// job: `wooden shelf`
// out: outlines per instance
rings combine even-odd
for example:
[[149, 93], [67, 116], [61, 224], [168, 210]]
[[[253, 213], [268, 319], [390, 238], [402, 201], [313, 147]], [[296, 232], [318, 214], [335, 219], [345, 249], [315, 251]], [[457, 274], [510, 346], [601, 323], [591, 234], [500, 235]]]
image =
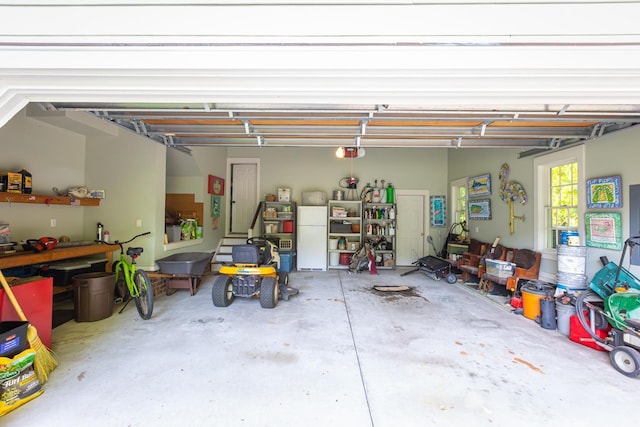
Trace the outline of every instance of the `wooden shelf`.
[[9, 203], [18, 203], [56, 205], [85, 206], [99, 206], [101, 199], [91, 198], [76, 198], [64, 196], [42, 195], [4, 192], [0, 194], [0, 202]]
[[106, 268], [110, 272], [111, 264], [113, 259], [112, 252], [120, 249], [116, 246], [104, 244], [93, 244], [82, 246], [74, 246], [63, 248], [56, 248], [51, 250], [47, 250], [39, 253], [27, 252], [22, 252], [10, 255], [0, 257], [0, 269], [29, 265], [47, 263], [60, 260], [98, 254], [105, 254], [108, 260]]

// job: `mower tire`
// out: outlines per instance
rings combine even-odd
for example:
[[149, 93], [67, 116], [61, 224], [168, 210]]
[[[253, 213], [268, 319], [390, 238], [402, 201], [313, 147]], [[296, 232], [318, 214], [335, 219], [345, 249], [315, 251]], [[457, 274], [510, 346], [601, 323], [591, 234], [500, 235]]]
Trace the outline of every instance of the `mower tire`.
[[455, 274], [451, 273], [449, 273], [446, 277], [446, 279], [447, 283], [452, 284], [456, 283], [457, 281], [457, 277]]
[[289, 280], [289, 276], [287, 272], [279, 272], [278, 275], [278, 284], [281, 286], [288, 286]]
[[631, 347], [622, 345], [614, 348], [609, 355], [611, 362], [616, 370], [626, 376], [632, 378], [637, 378], [640, 374], [640, 352]]
[[217, 307], [225, 307], [229, 306], [234, 299], [232, 278], [230, 276], [222, 275], [217, 277], [213, 284], [212, 291], [212, 297], [213, 305]]
[[261, 280], [260, 291], [260, 304], [262, 308], [275, 308], [278, 302], [279, 294], [279, 288], [275, 277], [265, 277]]

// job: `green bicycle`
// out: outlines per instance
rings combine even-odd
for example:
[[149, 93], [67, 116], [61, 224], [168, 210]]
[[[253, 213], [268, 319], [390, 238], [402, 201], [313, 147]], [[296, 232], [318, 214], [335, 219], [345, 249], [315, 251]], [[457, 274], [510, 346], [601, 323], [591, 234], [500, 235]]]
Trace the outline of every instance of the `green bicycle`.
[[150, 279], [144, 270], [136, 268], [136, 260], [143, 251], [143, 247], [131, 247], [127, 248], [126, 255], [131, 257], [130, 263], [125, 255], [123, 244], [132, 242], [136, 238], [150, 234], [150, 231], [137, 235], [127, 241], [121, 242], [116, 240], [112, 243], [104, 242], [102, 243], [120, 247], [120, 258], [113, 266], [112, 271], [115, 272], [115, 288], [124, 301], [124, 304], [119, 313], [123, 312], [129, 302], [133, 299], [136, 305], [138, 313], [143, 320], [147, 320], [152, 316], [154, 302], [153, 291]]

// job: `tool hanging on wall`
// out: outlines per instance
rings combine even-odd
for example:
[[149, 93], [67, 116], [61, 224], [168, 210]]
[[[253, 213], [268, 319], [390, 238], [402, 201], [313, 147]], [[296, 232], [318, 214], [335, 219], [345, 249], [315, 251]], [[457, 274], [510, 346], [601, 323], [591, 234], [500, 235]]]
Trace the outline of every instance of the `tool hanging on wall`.
[[509, 226], [510, 234], [514, 234], [514, 221], [517, 220], [525, 221], [525, 215], [515, 216], [513, 204], [517, 199], [520, 199], [522, 205], [527, 204], [527, 195], [523, 186], [519, 183], [515, 181], [511, 181], [507, 182], [507, 178], [509, 174], [509, 167], [507, 163], [504, 163], [501, 168], [499, 174], [500, 184], [501, 182], [500, 195], [501, 199], [509, 205]]

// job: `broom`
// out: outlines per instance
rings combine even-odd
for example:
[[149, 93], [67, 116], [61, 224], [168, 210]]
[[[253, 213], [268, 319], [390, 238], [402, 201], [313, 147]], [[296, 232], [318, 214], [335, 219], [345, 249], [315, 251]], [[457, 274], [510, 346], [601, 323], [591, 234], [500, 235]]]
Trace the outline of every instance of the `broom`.
[[[58, 366], [58, 362], [56, 358], [45, 346], [39, 337], [36, 329], [33, 325], [29, 324], [27, 331], [27, 339], [31, 348], [35, 351], [34, 365], [34, 369], [40, 383], [43, 384], [48, 380], [49, 373], [53, 371]], [[27, 321], [26, 317], [23, 312], [15, 297], [2, 272], [0, 270], [0, 279], [3, 287], [21, 321]]]

